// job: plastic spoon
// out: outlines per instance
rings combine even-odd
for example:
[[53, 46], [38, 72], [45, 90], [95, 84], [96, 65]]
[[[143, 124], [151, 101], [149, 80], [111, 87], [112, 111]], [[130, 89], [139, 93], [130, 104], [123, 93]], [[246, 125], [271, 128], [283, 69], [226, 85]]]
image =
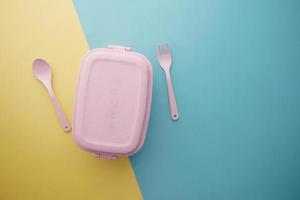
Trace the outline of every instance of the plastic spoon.
[[68, 121], [64, 113], [61, 108], [53, 90], [52, 85], [52, 81], [51, 83], [52, 77], [52, 73], [50, 65], [44, 60], [40, 58], [38, 58], [34, 60], [33, 65], [32, 63], [33, 68], [32, 68], [34, 76], [40, 81], [42, 82], [45, 87], [46, 87], [51, 98], [53, 104], [56, 110], [57, 115], [60, 121], [60, 123], [65, 132], [67, 132], [71, 130], [71, 126], [70, 126]]

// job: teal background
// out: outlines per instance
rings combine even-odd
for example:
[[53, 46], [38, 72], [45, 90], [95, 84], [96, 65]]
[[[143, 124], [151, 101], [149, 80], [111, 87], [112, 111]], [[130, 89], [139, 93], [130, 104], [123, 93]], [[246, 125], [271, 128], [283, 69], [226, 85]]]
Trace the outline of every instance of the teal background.
[[[294, 0], [254, 0], [250, 1], [230, 0], [174, 0], [164, 1], [160, 0], [144, 1], [139, 0], [123, 1], [112, 0], [108, 1], [93, 1], [75, 0], [74, 2], [90, 48], [103, 47], [109, 44], [118, 44], [131, 47], [147, 56], [153, 64], [154, 77], [153, 103], [147, 138], [141, 151], [130, 159], [145, 199], [145, 200], [190, 199], [232, 200], [239, 199], [259, 200], [300, 199], [300, 40], [300, 1]], [[155, 52], [156, 43], [165, 42], [170, 44], [173, 50], [172, 74], [176, 97], [181, 116], [177, 123], [170, 120], [166, 85], [164, 75], [157, 62]]]

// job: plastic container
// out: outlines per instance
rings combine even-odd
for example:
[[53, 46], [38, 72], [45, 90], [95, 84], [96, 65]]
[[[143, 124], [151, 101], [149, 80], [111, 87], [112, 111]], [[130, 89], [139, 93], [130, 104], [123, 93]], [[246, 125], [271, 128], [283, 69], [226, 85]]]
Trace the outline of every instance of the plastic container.
[[85, 150], [92, 152], [100, 156], [113, 159], [119, 156], [128, 156], [134, 154], [142, 147], [146, 135], [151, 106], [152, 92], [152, 65], [146, 57], [139, 53], [133, 52], [131, 48], [127, 47], [109, 45], [108, 48], [100, 48], [89, 51], [82, 60], [80, 72], [77, 84], [77, 88], [75, 100], [73, 128], [73, 137], [76, 143]]

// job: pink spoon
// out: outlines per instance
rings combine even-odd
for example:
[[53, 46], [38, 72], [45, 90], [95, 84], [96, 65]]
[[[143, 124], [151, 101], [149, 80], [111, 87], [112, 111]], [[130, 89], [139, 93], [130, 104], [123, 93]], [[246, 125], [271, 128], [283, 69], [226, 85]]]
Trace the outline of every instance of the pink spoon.
[[53, 90], [52, 85], [52, 81], [51, 83], [52, 77], [52, 72], [49, 64], [44, 60], [40, 58], [36, 59], [35, 59], [32, 65], [33, 65], [33, 68], [32, 68], [34, 76], [40, 81], [42, 82], [45, 87], [46, 87], [51, 98], [53, 104], [56, 110], [56, 112], [60, 121], [60, 123], [65, 132], [67, 132], [71, 130], [71, 126], [70, 126], [68, 121], [64, 113], [61, 108]]

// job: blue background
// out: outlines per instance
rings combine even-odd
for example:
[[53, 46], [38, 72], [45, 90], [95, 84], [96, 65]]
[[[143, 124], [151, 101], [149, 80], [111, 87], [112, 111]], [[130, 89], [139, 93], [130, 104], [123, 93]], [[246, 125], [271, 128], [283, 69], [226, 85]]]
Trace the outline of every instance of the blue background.
[[[93, 1], [75, 0], [74, 2], [90, 48], [103, 47], [110, 43], [133, 47], [137, 51], [147, 56], [153, 64], [154, 76], [153, 105], [148, 133], [144, 146], [140, 152], [130, 158], [145, 200], [172, 199], [210, 199], [214, 200], [225, 199], [273, 200], [280, 199], [300, 199], [300, 43], [300, 1], [294, 0], [254, 0], [250, 1], [230, 0], [173, 0], [165, 1], [159, 0], [143, 1], [139, 0], [123, 1], [112, 0], [108, 1]], [[172, 74], [176, 97], [181, 116], [177, 123], [170, 120], [166, 85], [163, 72], [158, 65], [155, 53], [156, 43], [166, 42], [171, 45], [173, 52]]]

